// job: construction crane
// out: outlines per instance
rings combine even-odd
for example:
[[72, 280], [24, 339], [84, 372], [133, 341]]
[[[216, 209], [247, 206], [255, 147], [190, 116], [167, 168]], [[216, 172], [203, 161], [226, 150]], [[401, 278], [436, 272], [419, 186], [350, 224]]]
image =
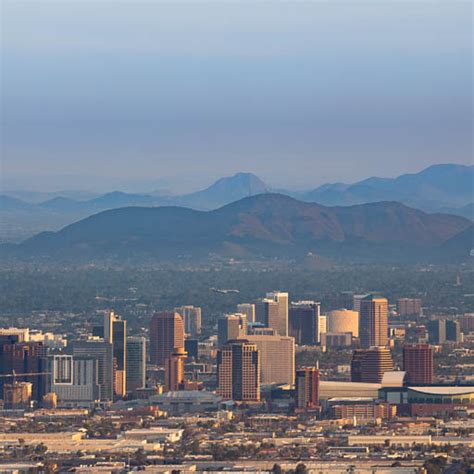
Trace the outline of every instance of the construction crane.
[[19, 377], [37, 376], [44, 375], [51, 375], [51, 372], [39, 372], [21, 373], [17, 373], [13, 370], [11, 374], [4, 374], [0, 375], [0, 378], [13, 378], [13, 384], [17, 383], [16, 382], [16, 378]]

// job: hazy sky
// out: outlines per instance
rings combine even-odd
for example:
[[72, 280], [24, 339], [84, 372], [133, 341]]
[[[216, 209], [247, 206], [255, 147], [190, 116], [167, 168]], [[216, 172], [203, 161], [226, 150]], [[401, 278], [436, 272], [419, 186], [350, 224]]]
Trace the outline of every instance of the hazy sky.
[[[252, 171], [275, 185], [315, 185], [328, 181], [355, 181], [370, 175], [393, 176], [443, 162], [470, 163], [472, 159], [472, 2], [442, 1], [303, 2], [255, 1], [184, 2], [96, 1], [36, 1], [2, 0], [2, 104], [2, 159], [4, 186], [12, 178], [34, 185], [47, 181], [40, 176], [77, 175], [77, 187], [88, 188], [88, 175], [135, 181], [181, 176], [197, 183], [239, 171]], [[55, 177], [58, 188], [74, 185]]]

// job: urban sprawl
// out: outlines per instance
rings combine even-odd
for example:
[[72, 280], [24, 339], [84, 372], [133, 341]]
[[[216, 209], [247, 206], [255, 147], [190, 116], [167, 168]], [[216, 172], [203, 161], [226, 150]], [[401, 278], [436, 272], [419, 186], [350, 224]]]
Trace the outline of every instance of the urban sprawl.
[[321, 314], [319, 301], [291, 301], [285, 291], [272, 291], [256, 302], [241, 303], [219, 318], [210, 338], [201, 332], [201, 307], [183, 306], [154, 313], [148, 327], [129, 332], [126, 320], [109, 309], [96, 312], [98, 324], [71, 337], [44, 329], [8, 326], [0, 330], [0, 472], [111, 472], [122, 473], [137, 470], [160, 473], [217, 472], [417, 473], [452, 472], [473, 472], [474, 422], [474, 314], [424, 317], [421, 299], [403, 297], [391, 305], [383, 295], [345, 293], [342, 307]]

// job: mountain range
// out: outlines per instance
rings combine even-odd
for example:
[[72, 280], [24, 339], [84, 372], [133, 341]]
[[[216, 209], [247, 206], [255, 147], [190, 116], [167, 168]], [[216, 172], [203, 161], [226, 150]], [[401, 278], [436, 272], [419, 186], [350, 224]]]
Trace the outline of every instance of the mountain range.
[[132, 259], [138, 258], [167, 260], [186, 259], [204, 259], [213, 256], [250, 259], [273, 258], [288, 258], [303, 259], [309, 256], [327, 257], [334, 260], [367, 261], [421, 261], [450, 259], [454, 253], [458, 259], [466, 259], [472, 246], [472, 222], [462, 217], [442, 214], [428, 214], [396, 202], [381, 202], [350, 206], [329, 207], [314, 203], [303, 202], [281, 194], [266, 193], [242, 199], [212, 211], [201, 211], [175, 206], [151, 207], [128, 207], [104, 211], [72, 224], [57, 232], [44, 232], [20, 244], [2, 244], [1, 251], [2, 255], [28, 257], [46, 257], [54, 259], [98, 259], [109, 258]]
[[[126, 193], [119, 191], [110, 192], [87, 200], [79, 200], [64, 196], [58, 196], [39, 203], [28, 202], [6, 195], [0, 196], [0, 241], [20, 241], [44, 230], [57, 230], [80, 219], [105, 210], [133, 206], [183, 206], [198, 210], [212, 210], [243, 198], [271, 191], [271, 187], [251, 173], [239, 173], [231, 177], [222, 178], [204, 190], [180, 195], [144, 194]], [[312, 190], [301, 192], [277, 190], [281, 193], [308, 202], [314, 202], [328, 206], [345, 206], [383, 201], [396, 201], [429, 212], [441, 212], [463, 216], [472, 220], [474, 216], [474, 199], [473, 194], [474, 166], [448, 164], [432, 166], [414, 174], [405, 174], [395, 178], [369, 178], [353, 184], [335, 183], [322, 185]]]

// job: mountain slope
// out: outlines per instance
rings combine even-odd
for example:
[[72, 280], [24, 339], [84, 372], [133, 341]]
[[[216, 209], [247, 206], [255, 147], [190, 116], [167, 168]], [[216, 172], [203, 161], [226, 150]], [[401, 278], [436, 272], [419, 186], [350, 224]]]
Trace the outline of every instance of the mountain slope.
[[442, 244], [442, 255], [445, 255], [447, 260], [464, 260], [470, 253], [474, 251], [474, 224], [469, 227], [460, 233], [449, 239]]
[[22, 256], [49, 256], [63, 258], [91, 258], [147, 256], [162, 259], [173, 259], [185, 256], [192, 258], [204, 258], [211, 254], [226, 256], [243, 256], [255, 258], [302, 257], [309, 252], [326, 256], [349, 259], [387, 259], [413, 256], [437, 249], [442, 243], [466, 230], [472, 223], [462, 217], [438, 214], [431, 215], [393, 202], [386, 202], [348, 207], [329, 207], [303, 202], [278, 194], [263, 194], [240, 200], [216, 210], [207, 212], [178, 207], [164, 207], [152, 208], [132, 207], [105, 211], [68, 226], [59, 232], [40, 234], [16, 246], [3, 247], [3, 251]]
[[[23, 202], [4, 196], [0, 198], [0, 241], [16, 241], [46, 230], [57, 230], [68, 224], [104, 210], [133, 206], [164, 206], [177, 205], [199, 210], [212, 210], [246, 197], [268, 192], [269, 187], [256, 176], [250, 173], [238, 173], [233, 176], [220, 179], [204, 190], [176, 196], [138, 194], [116, 191], [83, 201], [58, 196], [38, 204]], [[285, 191], [281, 192], [304, 201], [333, 206], [346, 206], [383, 201], [396, 201], [429, 212], [442, 212], [473, 218], [473, 198], [474, 166], [448, 165], [432, 166], [418, 173], [402, 175], [395, 179], [381, 178], [369, 178], [354, 184], [336, 183], [323, 185], [316, 189], [305, 193]]]
[[34, 205], [19, 199], [6, 195], [0, 195], [0, 210], [4, 212], [12, 212], [20, 210], [27, 210], [34, 209]]

